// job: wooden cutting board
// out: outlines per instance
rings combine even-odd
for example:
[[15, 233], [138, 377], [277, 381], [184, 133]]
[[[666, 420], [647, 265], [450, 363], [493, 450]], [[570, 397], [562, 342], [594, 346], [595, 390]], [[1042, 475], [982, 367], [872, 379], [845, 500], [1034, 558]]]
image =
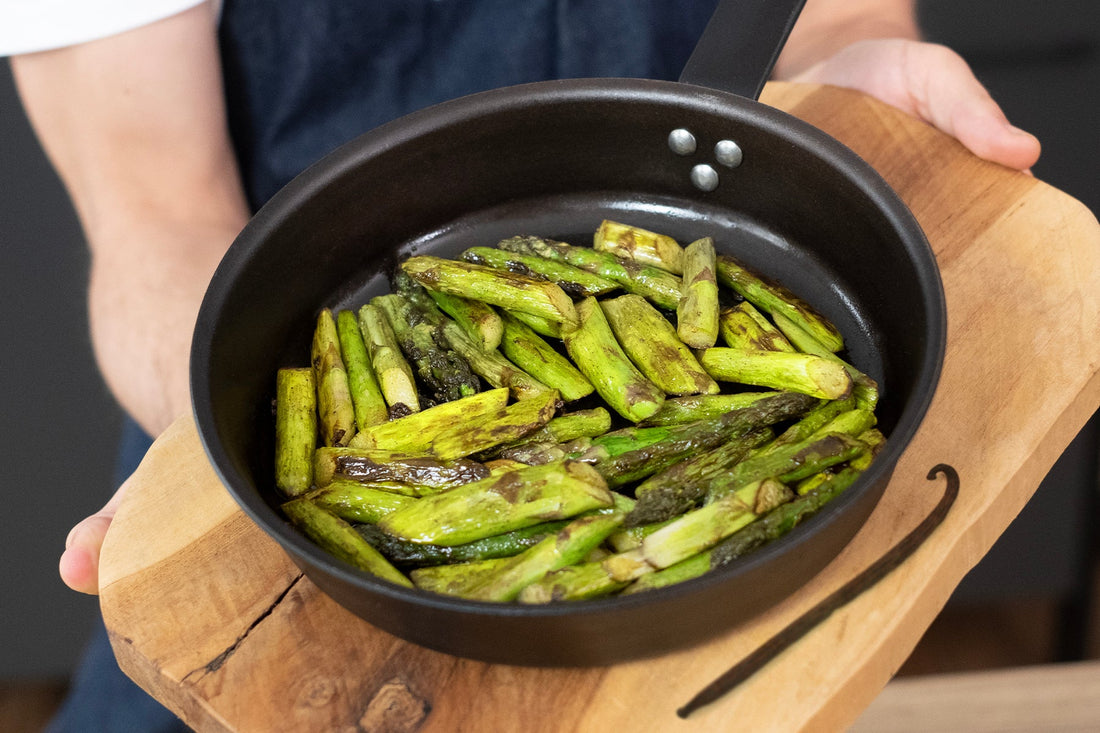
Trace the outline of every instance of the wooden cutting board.
[[[182, 417], [157, 441], [134, 477], [104, 546], [100, 573], [102, 610], [120, 666], [134, 680], [200, 731], [512, 731], [841, 730], [851, 723], [890, 680], [957, 586], [1026, 503], [1053, 462], [1100, 403], [1100, 229], [1094, 216], [1078, 202], [1037, 179], [978, 160], [950, 138], [864, 95], [833, 88], [773, 83], [762, 100], [817, 125], [854, 148], [902, 195], [925, 229], [943, 272], [949, 315], [948, 347], [943, 375], [930, 411], [869, 521], [845, 550], [817, 577], [785, 602], [707, 644], [652, 659], [598, 668], [548, 669], [487, 665], [420, 648], [375, 629], [323, 596], [229, 498], [206, 460], [190, 417]], [[954, 465], [961, 479], [960, 495], [943, 523], [907, 561], [732, 691], [683, 720], [675, 712], [697, 692], [795, 618], [864, 569], [924, 518], [943, 494], [943, 483], [925, 476], [939, 462]]]

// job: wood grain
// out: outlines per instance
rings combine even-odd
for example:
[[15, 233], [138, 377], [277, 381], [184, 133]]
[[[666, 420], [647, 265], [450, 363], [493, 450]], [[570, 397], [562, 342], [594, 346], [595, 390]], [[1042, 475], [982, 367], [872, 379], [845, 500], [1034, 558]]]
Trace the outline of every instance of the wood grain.
[[[1100, 225], [1082, 204], [1034, 178], [979, 160], [943, 134], [861, 94], [828, 87], [771, 84], [762, 100], [811, 122], [846, 143], [875, 167], [912, 208], [936, 251], [947, 295], [949, 330], [944, 372], [931, 408], [871, 518], [845, 550], [803, 589], [772, 610], [704, 645], [652, 659], [599, 668], [545, 669], [490, 665], [450, 657], [395, 639], [344, 611], [303, 578], [282, 552], [239, 512], [209, 468], [189, 415], [160, 437], [136, 474], [103, 549], [100, 603], [123, 670], [198, 730], [560, 731], [779, 730], [843, 730], [859, 716], [898, 669], [960, 581], [1022, 508], [1054, 461], [1100, 403]], [[925, 517], [943, 492], [924, 476], [937, 463], [951, 463], [962, 477], [959, 497], [944, 523], [910, 559], [869, 591], [843, 608], [733, 692], [684, 720], [674, 714], [693, 695], [793, 619], [864, 569]]]

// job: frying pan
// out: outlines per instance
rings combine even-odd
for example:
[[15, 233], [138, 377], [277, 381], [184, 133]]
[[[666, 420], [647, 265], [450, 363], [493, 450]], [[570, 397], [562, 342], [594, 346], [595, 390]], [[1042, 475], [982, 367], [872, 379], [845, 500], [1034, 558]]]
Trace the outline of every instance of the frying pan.
[[[703, 641], [770, 607], [800, 587], [837, 555], [869, 516], [930, 403], [942, 363], [946, 328], [944, 297], [935, 260], [915, 219], [886, 183], [857, 155], [819, 130], [755, 101], [802, 6], [802, 1], [722, 0], [678, 82], [618, 79], [551, 81], [493, 90], [427, 108], [375, 129], [344, 145], [299, 175], [257, 212], [230, 248], [207, 289], [194, 334], [191, 369], [193, 408], [202, 443], [219, 477], [247, 515], [268, 533], [319, 588], [353, 613], [396, 636], [443, 652], [492, 662], [531, 665], [593, 665], [653, 655]], [[395, 586], [355, 569], [320, 550], [281, 518], [273, 485], [273, 392], [278, 367], [305, 364], [318, 309], [355, 307], [387, 289], [387, 277], [401, 259], [415, 253], [448, 256], [516, 234], [535, 234], [585, 244], [605, 217], [668, 233], [683, 242], [711, 235], [717, 248], [797, 292], [836, 324], [847, 339], [846, 357], [880, 383], [879, 425], [890, 441], [859, 481], [794, 532], [743, 559], [688, 582], [644, 594], [532, 606], [468, 601]]]

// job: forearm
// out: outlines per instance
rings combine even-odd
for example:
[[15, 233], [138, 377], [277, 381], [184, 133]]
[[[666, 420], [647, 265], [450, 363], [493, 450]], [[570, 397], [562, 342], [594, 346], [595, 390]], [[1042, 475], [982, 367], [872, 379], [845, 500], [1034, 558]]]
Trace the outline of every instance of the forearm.
[[13, 72], [30, 119], [72, 199], [92, 253], [89, 300], [93, 345], [105, 379], [121, 404], [154, 436], [189, 407], [188, 362], [190, 338], [202, 295], [218, 261], [248, 216], [226, 128], [212, 11], [204, 5], [149, 26], [97, 42], [13, 59]]
[[776, 65], [774, 75], [778, 79], [789, 79], [854, 42], [874, 38], [898, 38], [916, 40], [921, 37], [916, 18], [915, 0], [808, 0], [790, 36]]

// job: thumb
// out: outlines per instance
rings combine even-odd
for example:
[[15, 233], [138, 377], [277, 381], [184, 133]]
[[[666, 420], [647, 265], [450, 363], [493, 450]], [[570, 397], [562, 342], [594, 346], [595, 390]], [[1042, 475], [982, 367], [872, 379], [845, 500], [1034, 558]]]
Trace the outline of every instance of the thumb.
[[128, 482], [124, 482], [103, 508], [91, 516], [86, 518], [74, 526], [67, 537], [65, 549], [59, 561], [59, 573], [65, 584], [75, 591], [96, 595], [99, 590], [99, 563], [101, 550], [104, 539], [127, 487]]

